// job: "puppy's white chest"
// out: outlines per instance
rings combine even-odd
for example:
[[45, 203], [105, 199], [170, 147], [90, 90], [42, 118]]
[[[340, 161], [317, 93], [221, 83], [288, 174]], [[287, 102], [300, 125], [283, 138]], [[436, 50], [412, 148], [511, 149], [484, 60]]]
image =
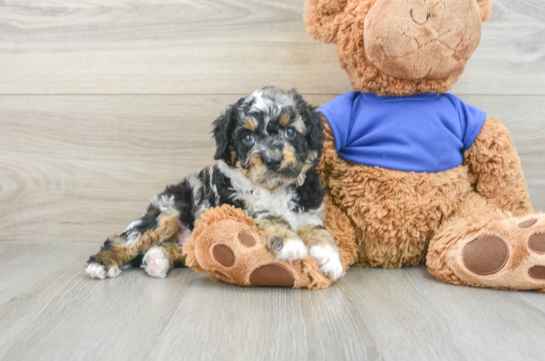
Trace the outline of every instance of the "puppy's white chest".
[[293, 211], [295, 207], [294, 196], [293, 192], [287, 189], [284, 189], [274, 193], [272, 193], [264, 189], [256, 188], [246, 194], [244, 201], [247, 207], [257, 212], [268, 212], [278, 216], [286, 216], [294, 213]]
[[246, 208], [256, 213], [267, 213], [282, 217], [290, 224], [291, 228], [295, 231], [306, 225], [323, 225], [323, 206], [317, 209], [304, 212], [299, 212], [297, 209], [299, 199], [297, 194], [293, 188], [285, 188], [273, 193], [263, 188], [255, 186], [239, 172], [228, 167], [225, 163], [220, 161], [218, 164], [220, 170], [230, 178], [232, 187], [235, 192], [232, 199], [243, 201]]

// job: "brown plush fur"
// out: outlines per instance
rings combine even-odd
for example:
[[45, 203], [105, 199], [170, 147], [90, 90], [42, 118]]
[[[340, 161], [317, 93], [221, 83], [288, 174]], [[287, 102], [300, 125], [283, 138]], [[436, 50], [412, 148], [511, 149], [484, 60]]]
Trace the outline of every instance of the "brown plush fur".
[[[462, 166], [439, 173], [418, 173], [397, 171], [351, 163], [337, 156], [334, 137], [324, 117], [326, 139], [318, 169], [329, 194], [328, 202], [336, 208], [327, 212], [326, 222], [335, 239], [345, 237], [344, 228], [355, 235], [354, 240], [341, 243], [339, 252], [352, 255], [356, 245], [357, 255], [343, 259], [343, 265], [397, 267], [418, 265], [427, 262], [430, 272], [443, 281], [455, 284], [506, 289], [530, 289], [545, 290], [545, 280], [540, 278], [545, 272], [545, 254], [530, 249], [531, 239], [540, 241], [545, 249], [545, 216], [533, 213], [520, 161], [508, 131], [498, 119], [487, 119], [473, 146], [466, 152]], [[488, 21], [491, 12], [492, 0], [475, 0], [473, 4], [459, 0], [435, 1], [391, 0], [307, 0], [305, 18], [308, 32], [316, 39], [336, 44], [338, 57], [342, 68], [346, 70], [354, 90], [390, 96], [405, 96], [421, 93], [446, 93], [463, 72], [466, 63], [480, 37], [480, 26], [474, 21]], [[477, 260], [487, 260], [489, 254], [505, 258], [505, 262], [488, 274], [470, 271], [466, 257], [475, 256]], [[457, 44], [456, 37], [437, 39], [446, 41], [445, 53], [435, 50], [427, 54], [420, 46], [444, 30], [443, 25], [461, 33]], [[467, 246], [488, 237], [505, 243], [505, 255], [498, 256], [498, 249]], [[340, 227], [330, 226], [339, 222], [336, 211], [348, 216], [350, 223]], [[436, 15], [443, 16], [442, 24], [435, 27]], [[436, 6], [445, 6], [449, 12], [436, 11]], [[419, 75], [422, 68], [431, 71], [425, 76]], [[419, 45], [404, 41], [401, 37], [406, 36]], [[412, 46], [417, 53], [407, 52]], [[474, 248], [482, 253], [471, 253]], [[449, 42], [458, 46], [455, 50]]]
[[[397, 171], [356, 164], [337, 157], [331, 169], [324, 169], [327, 157], [335, 147], [334, 142], [326, 142], [326, 148], [320, 164], [325, 179], [327, 173], [328, 189], [333, 203], [347, 215], [356, 228], [356, 242], [359, 248], [357, 265], [369, 267], [380, 266], [390, 268], [421, 265], [424, 261], [428, 244], [441, 223], [457, 210], [461, 201], [470, 191], [466, 167], [461, 167], [431, 176], [429, 174]], [[326, 139], [332, 139], [331, 130], [326, 127]]]
[[355, 263], [358, 255], [358, 245], [354, 242], [356, 234], [355, 229], [351, 221], [339, 208], [333, 205], [330, 196], [326, 196], [324, 200], [326, 217], [324, 221], [324, 225], [330, 232], [333, 236], [336, 245], [339, 250], [341, 262], [345, 272], [349, 267]]
[[487, 120], [485, 125], [473, 145], [465, 155], [464, 164], [468, 166], [470, 182], [476, 191], [497, 207], [511, 212], [516, 216], [522, 216], [533, 212], [533, 210], [527, 190], [527, 185], [521, 168], [521, 164], [508, 130], [498, 119], [492, 118]]
[[[332, 202], [339, 208], [326, 210], [326, 223], [335, 239], [346, 239], [345, 230], [355, 235], [355, 241], [337, 242], [341, 254], [353, 252], [355, 244], [358, 249], [357, 257], [341, 258], [345, 268], [354, 263], [359, 266], [370, 267], [381, 266], [387, 268], [419, 265], [426, 260], [430, 272], [444, 282], [481, 287], [493, 287], [503, 289], [545, 289], [545, 281], [528, 277], [528, 269], [535, 265], [545, 264], [545, 256], [531, 251], [528, 246], [529, 237], [545, 231], [545, 215], [533, 215], [525, 181], [518, 156], [506, 128], [496, 118], [487, 120], [473, 146], [466, 154], [463, 166], [445, 172], [429, 174], [395, 171], [351, 163], [336, 156], [334, 140], [330, 128], [326, 126], [326, 142], [319, 168], [330, 195], [326, 202]], [[510, 255], [506, 266], [497, 274], [485, 276], [474, 275], [464, 267], [461, 254], [464, 246], [481, 235], [498, 235], [508, 243]], [[351, 222], [340, 227], [332, 227], [331, 224], [338, 224], [339, 210], [348, 215]], [[537, 223], [525, 230], [517, 225], [527, 219], [538, 219]]]

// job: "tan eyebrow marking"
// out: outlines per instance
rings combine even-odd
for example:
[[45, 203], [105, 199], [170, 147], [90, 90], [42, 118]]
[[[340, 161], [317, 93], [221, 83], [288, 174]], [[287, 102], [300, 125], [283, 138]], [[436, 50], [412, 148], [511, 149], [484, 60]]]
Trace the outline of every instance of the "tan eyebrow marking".
[[290, 121], [291, 117], [289, 113], [288, 115], [287, 113], [283, 115], [282, 116], [279, 123], [280, 123], [280, 125], [284, 127], [288, 125]]
[[256, 119], [252, 118], [245, 118], [243, 121], [243, 126], [249, 130], [254, 131], [258, 128], [258, 123]]
[[304, 120], [299, 119], [297, 120], [291, 124], [291, 128], [292, 127], [299, 133], [304, 136], [306, 136], [306, 126], [303, 121]]

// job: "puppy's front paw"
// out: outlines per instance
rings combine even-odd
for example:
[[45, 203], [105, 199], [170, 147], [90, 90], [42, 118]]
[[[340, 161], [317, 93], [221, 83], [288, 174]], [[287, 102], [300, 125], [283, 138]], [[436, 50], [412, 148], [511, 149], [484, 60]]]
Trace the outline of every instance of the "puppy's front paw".
[[162, 248], [158, 247], [153, 247], [146, 253], [144, 257], [142, 266], [150, 276], [160, 278], [165, 278], [168, 272], [170, 267], [170, 263]]
[[338, 250], [334, 247], [328, 245], [326, 246], [315, 246], [311, 247], [310, 251], [310, 255], [315, 259], [322, 273], [328, 278], [333, 281], [335, 281], [341, 277], [343, 273], [343, 267], [340, 258]]
[[91, 278], [98, 279], [105, 279], [106, 277], [113, 278], [117, 277], [121, 272], [118, 267], [112, 266], [107, 269], [104, 265], [96, 263], [89, 263], [86, 268], [86, 272]]
[[308, 252], [306, 245], [300, 240], [296, 239], [294, 240], [289, 240], [285, 241], [281, 249], [276, 252], [278, 260], [283, 260], [292, 261], [306, 259]]

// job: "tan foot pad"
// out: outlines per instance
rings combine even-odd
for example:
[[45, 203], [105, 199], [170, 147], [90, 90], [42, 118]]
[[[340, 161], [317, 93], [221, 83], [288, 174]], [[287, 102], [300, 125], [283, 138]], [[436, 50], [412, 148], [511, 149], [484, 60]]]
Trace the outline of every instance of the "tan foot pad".
[[213, 252], [212, 252], [214, 257], [217, 262], [226, 267], [231, 267], [235, 262], [235, 257], [236, 259], [234, 252], [227, 246], [222, 244], [218, 244], [213, 247]]
[[463, 261], [466, 268], [472, 272], [479, 275], [490, 275], [499, 272], [506, 264], [509, 258], [509, 249], [507, 243], [498, 236], [486, 235], [478, 238], [466, 245], [463, 252]]
[[533, 235], [530, 237], [528, 245], [531, 250], [536, 253], [540, 254], [544, 254], [545, 252], [545, 233], [540, 233]]
[[538, 220], [535, 218], [533, 218], [522, 222], [518, 224], [518, 227], [522, 229], [526, 229], [531, 227], [536, 224]]
[[531, 277], [537, 279], [545, 279], [545, 267], [543, 266], [534, 266], [529, 269], [528, 273], [530, 276]]

